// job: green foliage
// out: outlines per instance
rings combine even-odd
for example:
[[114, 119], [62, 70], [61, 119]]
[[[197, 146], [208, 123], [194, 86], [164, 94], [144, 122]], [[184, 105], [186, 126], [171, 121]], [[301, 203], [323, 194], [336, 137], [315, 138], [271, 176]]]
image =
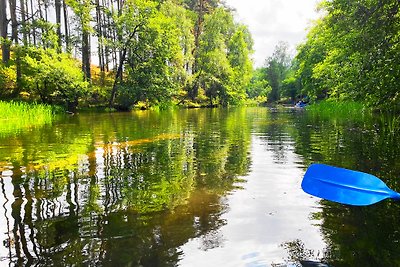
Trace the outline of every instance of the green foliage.
[[398, 1], [361, 1], [353, 2], [337, 0], [323, 2], [321, 6], [327, 14], [310, 30], [306, 43], [299, 47], [297, 58], [300, 64], [298, 72], [304, 91], [313, 98], [319, 98], [332, 97], [338, 99], [349, 99], [366, 101], [369, 105], [382, 109], [399, 109], [399, 102], [398, 86], [396, 81], [400, 74], [399, 41], [400, 24], [398, 23], [400, 5]]
[[93, 29], [90, 24], [90, 23], [93, 19], [90, 13], [93, 10], [94, 6], [91, 2], [90, 0], [66, 0], [66, 4], [70, 7], [71, 7], [74, 13], [77, 17], [82, 31], [89, 32], [93, 31]]
[[258, 102], [278, 102], [282, 96], [294, 99], [298, 93], [299, 89], [297, 85], [297, 78], [294, 77], [293, 70], [291, 70], [292, 64], [288, 51], [288, 44], [281, 42], [275, 47], [274, 53], [266, 61], [264, 66], [253, 71], [250, 83], [247, 84], [246, 92], [249, 97], [253, 99], [257, 99]]
[[239, 25], [229, 41], [228, 46], [228, 59], [232, 68], [232, 89], [229, 93], [230, 98], [230, 102], [237, 103], [237, 101], [243, 101], [246, 97], [246, 88], [250, 82], [252, 75], [253, 66], [250, 56], [252, 52], [251, 43], [252, 45], [251, 37], [245, 26]]
[[[136, 42], [132, 42], [131, 46], [141, 53], [129, 53], [129, 60], [126, 68], [129, 73], [126, 83], [135, 88], [132, 92], [136, 92], [134, 101], [146, 101], [157, 104], [175, 97], [182, 98], [179, 103], [185, 103], [185, 98], [189, 96], [193, 105], [202, 104], [203, 96], [207, 96], [209, 105], [219, 104], [240, 103], [245, 97], [245, 87], [250, 79], [252, 64], [249, 58], [252, 51], [252, 42], [250, 34], [246, 27], [234, 23], [232, 13], [223, 7], [218, 7], [218, 0], [214, 4], [207, 0], [201, 8], [194, 2], [187, 3], [187, 6], [175, 1], [160, 1], [162, 2], [147, 19], [138, 30]], [[157, 21], [157, 25], [162, 25], [161, 30], [155, 28], [150, 21]], [[129, 17], [138, 16], [138, 12]], [[126, 29], [134, 29], [133, 25]], [[147, 50], [151, 50], [147, 58]], [[150, 65], [143, 67], [143, 63]], [[161, 33], [163, 29], [168, 31]], [[157, 37], [161, 34], [162, 38]]]
[[161, 13], [172, 20], [172, 23], [175, 25], [177, 33], [177, 37], [179, 41], [180, 49], [175, 56], [176, 60], [176, 65], [180, 64], [184, 68], [175, 68], [175, 72], [172, 74], [174, 79], [178, 80], [179, 87], [183, 87], [190, 75], [185, 69], [186, 68], [194, 63], [194, 57], [192, 52], [195, 46], [194, 41], [195, 43], [194, 36], [192, 33], [195, 17], [193, 12], [174, 2], [174, 1], [169, 0], [162, 3], [160, 9]]
[[250, 83], [246, 90], [248, 97], [252, 98], [263, 97], [266, 99], [268, 95], [272, 89], [269, 84], [266, 76], [266, 72], [265, 68], [261, 67], [254, 70], [252, 78]]
[[16, 66], [14, 65], [7, 66], [3, 64], [0, 64], [0, 97], [3, 98], [8, 98], [14, 95], [14, 93], [16, 86], [16, 77], [17, 79], [16, 72]]
[[41, 38], [42, 46], [45, 48], [49, 48], [57, 50], [59, 48], [58, 41], [58, 37], [56, 31], [56, 29], [57, 25], [48, 21], [46, 21], [43, 19], [38, 19], [40, 20], [35, 20], [32, 26], [39, 30], [40, 29], [42, 33]]
[[[0, 85], [4, 88], [0, 93], [0, 97], [18, 98], [22, 96], [46, 103], [65, 103], [69, 109], [74, 110], [79, 102], [89, 106], [103, 106], [105, 101], [125, 110], [140, 103], [146, 103], [146, 107], [161, 106], [165, 103], [177, 102], [184, 105], [190, 99], [192, 106], [242, 104], [247, 97], [246, 90], [252, 75], [252, 65], [253, 41], [250, 33], [246, 26], [234, 22], [232, 10], [219, 0], [194, 1], [156, 0], [130, 0], [119, 2], [107, 2], [83, 0], [65, 0], [67, 13], [62, 15], [62, 1], [55, 1], [56, 24], [43, 15], [42, 11], [47, 12], [48, 3], [36, 2], [38, 9], [29, 20], [26, 15], [17, 16], [17, 24], [13, 24], [12, 32], [21, 35], [23, 42], [22, 47], [17, 40], [10, 62], [0, 68]], [[100, 74], [93, 73], [96, 66], [92, 66], [94, 44], [96, 44]], [[60, 51], [74, 52], [74, 56], [81, 56], [81, 64]], [[89, 84], [82, 81], [80, 67], [84, 73], [84, 78]]]
[[88, 83], [84, 81], [82, 72], [80, 68], [79, 62], [74, 59], [68, 54], [61, 54], [51, 49], [43, 50], [45, 49], [31, 47], [19, 48], [18, 52], [21, 62], [22, 81], [25, 90], [32, 94], [33, 98], [39, 97], [43, 103], [64, 103], [68, 105], [72, 103], [76, 105], [79, 98], [86, 93], [88, 87]]
[[204, 31], [200, 38], [200, 45], [198, 55], [198, 73], [195, 73], [194, 85], [204, 90], [205, 94], [209, 99], [210, 105], [219, 104], [225, 105], [232, 104], [240, 104], [246, 97], [246, 88], [250, 81], [252, 70], [252, 64], [250, 57], [252, 50], [252, 43], [251, 38], [246, 27], [239, 24], [235, 24], [231, 13], [222, 8], [216, 8], [214, 12], [205, 16], [204, 25]]
[[364, 115], [371, 114], [371, 110], [365, 107], [365, 104], [360, 102], [350, 101], [340, 101], [334, 100], [328, 99], [330, 100], [326, 100], [313, 104], [306, 106], [307, 113], [311, 114], [311, 115], [320, 117], [325, 118], [340, 118], [346, 120], [349, 118], [355, 118], [362, 119]]
[[[180, 35], [184, 29], [178, 28], [176, 20], [164, 14], [158, 10], [156, 2], [150, 1], [129, 1], [125, 4], [120, 16], [115, 19], [119, 29], [123, 42], [118, 44], [121, 48], [126, 50], [129, 56], [125, 65], [126, 73], [126, 79], [121, 83], [125, 89], [124, 92], [118, 92], [117, 97], [117, 105], [122, 106], [126, 109], [140, 101], [145, 101], [150, 103], [150, 105], [155, 105], [164, 101], [169, 101], [179, 88], [179, 84], [183, 85], [185, 78], [183, 77], [183, 69], [185, 58], [181, 45], [185, 45], [185, 43], [179, 43]], [[164, 7], [164, 12], [169, 13], [171, 7]]]
[[288, 52], [288, 44], [281, 42], [275, 48], [273, 55], [267, 59], [266, 64], [266, 70], [267, 78], [272, 89], [268, 96], [268, 101], [274, 102], [279, 100], [281, 95], [282, 85], [283, 80], [285, 79], [290, 66], [290, 58]]
[[296, 77], [295, 76], [293, 72], [290, 72], [287, 76], [282, 82], [281, 92], [281, 96], [284, 97], [288, 98], [292, 101], [290, 102], [295, 102], [297, 97], [299, 96], [299, 93], [301, 89], [300, 80]]
[[53, 116], [56, 111], [55, 107], [43, 104], [30, 104], [22, 102], [8, 102], [0, 101], [0, 136], [3, 136], [16, 133], [22, 129], [26, 129], [31, 127], [40, 126], [47, 124], [52, 122]]

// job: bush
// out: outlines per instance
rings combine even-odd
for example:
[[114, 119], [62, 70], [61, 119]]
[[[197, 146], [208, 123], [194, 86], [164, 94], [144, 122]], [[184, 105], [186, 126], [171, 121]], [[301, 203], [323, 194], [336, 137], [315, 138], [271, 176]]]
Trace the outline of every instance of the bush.
[[82, 96], [87, 93], [89, 84], [84, 81], [84, 77], [80, 67], [80, 63], [68, 54], [60, 54], [51, 48], [46, 50], [39, 48], [28, 47], [24, 48], [18, 48], [18, 55], [21, 61], [21, 69], [22, 75], [21, 80], [23, 87], [31, 93], [34, 98], [39, 98], [44, 103], [50, 103], [54, 104], [61, 103], [65, 104], [70, 111], [75, 110], [78, 103], [78, 99]]
[[15, 65], [10, 66], [8, 67], [2, 64], [0, 64], [0, 89], [1, 87], [0, 93], [0, 97], [3, 98], [7, 98], [12, 96], [16, 87], [16, 72]]

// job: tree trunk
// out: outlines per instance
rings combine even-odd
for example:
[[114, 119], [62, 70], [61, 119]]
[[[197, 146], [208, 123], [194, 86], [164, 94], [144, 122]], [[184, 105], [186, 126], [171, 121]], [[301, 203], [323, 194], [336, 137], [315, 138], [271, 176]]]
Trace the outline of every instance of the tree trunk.
[[27, 46], [28, 44], [28, 38], [26, 30], [26, 19], [25, 0], [20, 0], [20, 8], [21, 22], [23, 38], [23, 42], [24, 46]]
[[98, 54], [99, 66], [102, 73], [101, 72], [102, 76], [104, 72], [104, 56], [103, 37], [103, 30], [101, 9], [99, 0], [96, 0], [96, 18], [97, 26], [98, 46]]
[[121, 80], [122, 76], [123, 66], [125, 59], [127, 51], [127, 47], [125, 47], [120, 58], [120, 59], [114, 82], [112, 90], [111, 95], [109, 102], [109, 108], [112, 108], [116, 95], [117, 87], [118, 82]]
[[16, 44], [18, 44], [18, 23], [16, 13], [16, 0], [9, 0], [10, 11], [11, 23], [11, 40]]
[[82, 69], [84, 73], [86, 80], [89, 81], [91, 80], [91, 75], [90, 71], [91, 69], [91, 65], [90, 67], [91, 62], [90, 35], [89, 31], [85, 30], [83, 30], [82, 35]]
[[61, 0], [55, 0], [55, 6], [57, 29], [58, 42], [58, 46], [57, 48], [58, 52], [61, 52], [62, 50], [62, 42], [61, 25]]
[[[37, 5], [38, 3], [38, 8], [39, 18], [43, 20], [44, 20], [42, 9], [43, 11], [43, 9], [41, 1], [43, 0], [38, 0]], [[42, 44], [43, 48], [47, 48], [45, 43], [43, 41]], [[42, 37], [44, 33], [44, 32], [42, 28], [40, 28], [41, 32]]]
[[1, 48], [2, 48], [2, 62], [6, 64], [8, 64], [10, 57], [10, 47], [7, 34], [8, 24], [6, 8], [6, 1], [4, 0], [0, 0], [0, 33], [3, 40]]
[[[110, 20], [108, 15], [106, 18], [106, 12], [102, 12], [102, 19], [104, 26], [103, 24], [102, 31], [102, 35], [107, 38], [108, 37], [110, 37], [106, 34], [108, 34], [108, 28], [110, 28]], [[106, 45], [104, 45], [103, 61], [105, 69], [105, 71], [109, 72], [109, 47]], [[106, 5], [106, 1], [104, 0], [102, 0], [102, 4], [104, 7], [108, 7]]]
[[[36, 42], [36, 29], [33, 23], [32, 27], [32, 31], [33, 41], [34, 46], [36, 47], [37, 43]], [[34, 20], [34, 15], [33, 17], [34, 11], [33, 4], [33, 0], [30, 0], [31, 11], [32, 17], [33, 22]]]
[[120, 80], [122, 80], [123, 68], [123, 64], [124, 64], [129, 44], [136, 34], [141, 26], [140, 24], [136, 25], [133, 31], [130, 35], [125, 42], [121, 55], [119, 59], [119, 63], [114, 82], [109, 102], [109, 107], [112, 108], [114, 100], [115, 100], [117, 88], [117, 85]]
[[69, 37], [69, 32], [68, 13], [67, 6], [65, 0], [63, 0], [63, 10], [64, 20], [64, 24], [65, 30], [64, 28], [65, 34], [65, 40], [66, 52], [69, 53], [71, 52], [71, 49]]
[[[195, 9], [197, 13], [197, 20], [194, 27], [194, 48], [192, 52], [192, 53], [194, 60], [191, 69], [193, 75], [199, 71], [198, 67], [198, 63], [199, 59], [198, 53], [200, 46], [200, 37], [203, 30], [203, 26], [205, 9], [204, 0], [199, 0], [198, 5]], [[189, 88], [188, 94], [191, 98], [193, 100], [197, 97], [198, 93], [198, 88], [195, 84], [190, 90]]]

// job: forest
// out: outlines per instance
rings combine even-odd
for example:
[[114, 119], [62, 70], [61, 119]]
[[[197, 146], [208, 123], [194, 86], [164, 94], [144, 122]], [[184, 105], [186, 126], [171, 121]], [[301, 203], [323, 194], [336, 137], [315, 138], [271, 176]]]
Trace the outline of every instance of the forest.
[[0, 100], [20, 100], [64, 106], [72, 112], [79, 106], [128, 110], [134, 107], [147, 108], [155, 106], [164, 107], [175, 105], [186, 107], [242, 105], [250, 103], [294, 103], [301, 99], [312, 102], [327, 99], [335, 101], [358, 101], [376, 109], [400, 110], [399, 93], [397, 82], [400, 72], [399, 39], [400, 33], [399, 0], [372, 0], [350, 1], [339, 0], [321, 1], [317, 7], [321, 15], [308, 31], [306, 39], [298, 47], [295, 55], [290, 54], [288, 44], [280, 42], [262, 67], [254, 69], [252, 60], [253, 40], [248, 27], [234, 21], [234, 10], [221, 0], [10, 0], [1, 2], [0, 19], [2, 61], [0, 68]]
[[247, 27], [234, 22], [232, 11], [217, 0], [186, 1], [112, 0], [57, 0], [53, 1], [33, 0], [10, 0], [7, 7], [4, 0], [0, 9], [2, 41], [1, 98], [6, 99], [25, 98], [51, 104], [64, 104], [73, 111], [82, 100], [87, 105], [105, 105], [123, 110], [139, 104], [145, 107], [153, 105], [167, 105], [172, 101], [193, 105], [200, 104], [212, 106], [218, 104], [226, 105], [239, 103], [245, 99], [245, 87], [251, 78], [252, 64], [250, 57], [252, 50], [252, 39]]
[[400, 75], [400, 15], [399, 10], [400, 2], [396, 0], [370, 0], [354, 1], [335, 0], [331, 1], [322, 1], [318, 7], [324, 15], [313, 26], [309, 31], [305, 42], [298, 47], [297, 53], [291, 64], [291, 72], [282, 83], [282, 88], [286, 89], [286, 96], [294, 92], [300, 92], [312, 99], [316, 100], [328, 98], [335, 101], [355, 101], [362, 102], [374, 109], [400, 111], [400, 93], [398, 82]]

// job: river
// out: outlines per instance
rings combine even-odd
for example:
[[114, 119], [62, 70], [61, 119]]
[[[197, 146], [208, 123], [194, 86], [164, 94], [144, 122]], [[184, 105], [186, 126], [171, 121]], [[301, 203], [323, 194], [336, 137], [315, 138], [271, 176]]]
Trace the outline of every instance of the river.
[[400, 205], [391, 199], [371, 206], [357, 207], [339, 204], [313, 197], [301, 191], [301, 181], [306, 169], [313, 161], [366, 172], [380, 177], [394, 190], [400, 191], [400, 153], [399, 130], [390, 118], [382, 115], [346, 118], [309, 116], [306, 111], [260, 108], [232, 108], [228, 109], [199, 109], [168, 111], [136, 111], [128, 113], [111, 113], [66, 115], [49, 124], [0, 135], [0, 262], [2, 266], [271, 266], [300, 266], [300, 260], [315, 260], [334, 266], [400, 266]]

